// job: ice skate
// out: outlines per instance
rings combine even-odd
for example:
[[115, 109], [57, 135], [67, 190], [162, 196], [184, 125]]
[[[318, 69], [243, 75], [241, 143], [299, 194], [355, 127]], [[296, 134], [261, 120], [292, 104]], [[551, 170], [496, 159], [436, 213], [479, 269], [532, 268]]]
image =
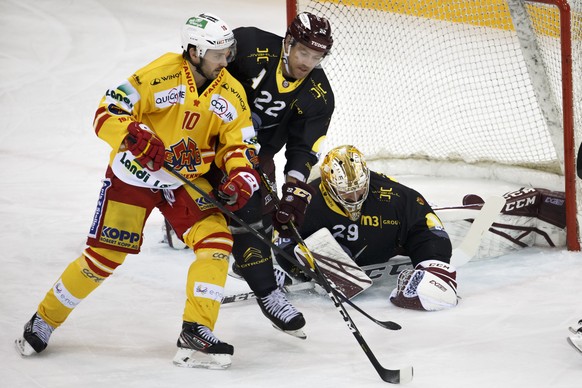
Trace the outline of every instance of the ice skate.
[[568, 343], [579, 352], [582, 353], [582, 320], [581, 320], [576, 324], [578, 325], [573, 325], [569, 327], [569, 331], [573, 334], [569, 336], [567, 338]]
[[215, 369], [227, 369], [231, 364], [231, 357], [234, 352], [233, 346], [227, 343], [218, 340], [209, 328], [198, 323], [184, 322], [182, 327], [182, 331], [177, 342], [178, 350], [173, 360], [174, 364], [181, 367]]
[[274, 327], [286, 333], [301, 339], [306, 339], [307, 337], [305, 333], [302, 329], [305, 325], [305, 320], [302, 314], [288, 301], [280, 288], [279, 287], [266, 296], [257, 298], [257, 301], [264, 315], [271, 320]]
[[17, 349], [22, 356], [30, 356], [34, 354], [42, 352], [47, 347], [49, 339], [54, 329], [54, 328], [47, 324], [40, 316], [35, 313], [29, 321], [24, 325], [24, 332], [22, 336], [14, 341]]

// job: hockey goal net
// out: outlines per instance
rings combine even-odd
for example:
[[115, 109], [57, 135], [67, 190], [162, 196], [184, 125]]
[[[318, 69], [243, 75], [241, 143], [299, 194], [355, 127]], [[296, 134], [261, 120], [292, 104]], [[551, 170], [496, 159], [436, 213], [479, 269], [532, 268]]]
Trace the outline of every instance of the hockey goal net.
[[575, 149], [582, 138], [582, 0], [545, 0], [541, 1], [501, 0], [464, 1], [460, 0], [345, 0], [287, 0], [288, 22], [299, 12], [308, 11], [328, 18], [332, 26], [334, 46], [324, 65], [335, 93], [336, 108], [323, 151], [336, 145], [350, 143], [355, 145], [372, 161], [389, 159], [391, 174], [419, 172], [435, 176], [449, 172], [496, 179], [566, 192], [568, 246], [569, 250], [579, 250], [578, 220], [582, 214], [582, 195], [576, 193], [581, 187], [575, 173]]

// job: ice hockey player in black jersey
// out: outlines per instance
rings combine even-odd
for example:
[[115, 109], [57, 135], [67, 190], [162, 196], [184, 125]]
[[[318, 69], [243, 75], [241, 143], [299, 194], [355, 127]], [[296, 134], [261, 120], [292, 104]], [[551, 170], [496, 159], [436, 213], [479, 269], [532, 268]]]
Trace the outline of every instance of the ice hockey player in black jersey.
[[[254, 195], [243, 209], [236, 212], [237, 216], [266, 236], [270, 237], [274, 227], [283, 235], [287, 235], [286, 224], [291, 219], [300, 224], [314, 191], [306, 182], [312, 168], [319, 160], [319, 147], [326, 135], [334, 108], [334, 96], [329, 82], [320, 64], [329, 53], [333, 43], [330, 23], [324, 18], [305, 12], [299, 14], [290, 24], [284, 37], [252, 27], [242, 27], [234, 29], [237, 46], [236, 59], [228, 65], [229, 72], [242, 83], [246, 91], [259, 146], [259, 169], [269, 181], [272, 187], [276, 189], [274, 156], [285, 147], [286, 165], [282, 166], [285, 178], [282, 187], [282, 198], [280, 210], [275, 212], [272, 199], [265, 187]], [[301, 328], [306, 324], [303, 315], [290, 304], [276, 284], [270, 248], [245, 229], [236, 225], [230, 225], [234, 239], [233, 254], [236, 263], [233, 267], [234, 272], [243, 277], [257, 296], [260, 308], [276, 327], [290, 334], [304, 338]], [[170, 234], [167, 241], [173, 248], [180, 244], [173, 244]]]
[[[233, 30], [237, 41], [237, 53], [235, 61], [229, 65], [229, 71], [243, 84], [248, 97], [259, 146], [259, 169], [268, 178], [272, 187], [276, 187], [274, 156], [285, 146], [286, 164], [282, 166], [285, 178], [282, 188], [281, 210], [274, 212], [273, 201], [265, 187], [254, 195], [249, 202], [237, 215], [267, 236], [271, 235], [273, 226], [285, 236], [288, 231], [283, 229], [291, 218], [299, 224], [314, 192], [306, 182], [312, 166], [318, 162], [320, 144], [326, 135], [334, 107], [334, 96], [328, 80], [320, 64], [332, 47], [333, 42], [330, 23], [324, 18], [308, 13], [300, 13], [289, 25], [284, 38], [253, 27], [244, 27]], [[273, 319], [277, 309], [283, 310], [292, 307], [277, 286], [273, 272], [273, 262], [270, 248], [245, 229], [232, 226], [234, 244], [232, 253], [236, 262], [234, 268], [246, 281], [258, 297], [258, 302], [264, 314], [271, 319], [275, 325], [286, 331], [301, 329], [306, 324], [302, 314], [293, 309], [294, 313], [282, 322]], [[270, 301], [276, 298], [281, 302], [274, 305]], [[270, 309], [268, 305], [278, 306]]]
[[[390, 295], [391, 302], [399, 307], [431, 311], [440, 310], [456, 306], [457, 298], [456, 270], [450, 264], [452, 249], [450, 240], [441, 222], [425, 198], [418, 192], [384, 175], [369, 170], [362, 154], [354, 146], [344, 145], [333, 149], [325, 156], [320, 167], [321, 177], [310, 183], [315, 193], [299, 231], [302, 236], [310, 236], [323, 228], [329, 229], [333, 238], [325, 244], [339, 244], [360, 267], [387, 262], [392, 256], [401, 255], [410, 256], [413, 269], [403, 270], [399, 275], [396, 289]], [[277, 262], [289, 273], [299, 274], [297, 270], [284, 258], [277, 254]], [[282, 245], [287, 252], [292, 253], [294, 244], [288, 239]]]

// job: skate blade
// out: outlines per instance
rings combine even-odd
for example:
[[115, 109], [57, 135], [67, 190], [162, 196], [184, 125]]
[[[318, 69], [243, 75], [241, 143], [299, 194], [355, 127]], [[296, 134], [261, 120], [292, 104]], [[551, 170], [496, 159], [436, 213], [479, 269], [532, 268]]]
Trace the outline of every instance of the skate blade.
[[576, 335], [578, 336], [571, 336], [567, 337], [567, 340], [570, 345], [579, 352], [582, 353], [582, 336]]
[[227, 354], [211, 354], [198, 351], [191, 349], [179, 348], [173, 360], [173, 362], [176, 366], [188, 368], [201, 368], [219, 370], [228, 368], [231, 364], [231, 355]]
[[280, 328], [274, 324], [272, 324], [273, 327], [278, 330], [297, 338], [305, 340], [307, 337], [306, 333], [301, 329], [293, 330], [284, 330]]
[[36, 352], [28, 342], [22, 337], [21, 337], [15, 340], [15, 346], [17, 350], [21, 356], [26, 357], [27, 357], [37, 353]]

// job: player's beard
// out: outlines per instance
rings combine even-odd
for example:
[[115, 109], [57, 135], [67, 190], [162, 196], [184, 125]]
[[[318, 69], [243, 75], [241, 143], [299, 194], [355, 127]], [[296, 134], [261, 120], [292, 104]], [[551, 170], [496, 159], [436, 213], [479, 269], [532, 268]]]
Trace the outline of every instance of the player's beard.
[[204, 62], [202, 58], [199, 64], [195, 66], [198, 73], [208, 80], [211, 81], [217, 78], [223, 68], [222, 66], [218, 66], [209, 71], [204, 69]]

